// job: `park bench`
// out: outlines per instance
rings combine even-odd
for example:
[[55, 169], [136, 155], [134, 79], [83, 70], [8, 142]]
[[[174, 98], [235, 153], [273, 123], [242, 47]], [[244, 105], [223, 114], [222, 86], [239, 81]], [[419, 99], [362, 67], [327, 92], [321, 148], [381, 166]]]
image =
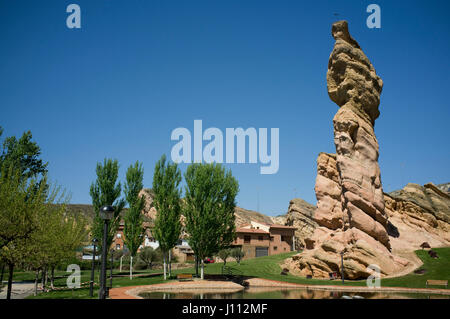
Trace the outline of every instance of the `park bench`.
[[180, 281], [188, 281], [193, 280], [192, 274], [177, 274], [177, 279]]
[[430, 286], [428, 285], [441, 286], [446, 286], [447, 289], [448, 287], [448, 280], [427, 280], [426, 283], [426, 287]]

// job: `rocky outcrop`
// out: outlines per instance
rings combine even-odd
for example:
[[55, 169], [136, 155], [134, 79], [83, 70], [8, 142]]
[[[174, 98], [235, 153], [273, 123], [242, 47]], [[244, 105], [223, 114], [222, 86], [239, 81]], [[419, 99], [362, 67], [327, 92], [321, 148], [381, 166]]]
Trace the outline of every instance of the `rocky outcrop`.
[[384, 195], [386, 211], [389, 217], [389, 221], [393, 227], [390, 240], [394, 252], [410, 251], [418, 249], [423, 242], [429, 243], [431, 247], [450, 246], [450, 196], [445, 192], [431, 183], [426, 184], [422, 186], [410, 183], [401, 190], [392, 192]]
[[388, 217], [385, 212], [385, 205], [378, 162], [379, 150], [378, 144], [374, 131], [374, 123], [380, 113], [378, 109], [383, 82], [377, 75], [374, 68], [357, 42], [349, 35], [347, 21], [339, 21], [332, 25], [332, 35], [336, 41], [329, 60], [327, 76], [327, 81], [329, 97], [340, 107], [333, 120], [336, 154], [320, 154], [317, 161], [318, 172], [316, 182], [317, 209], [314, 219], [320, 226], [307, 241], [309, 249], [291, 259], [295, 269], [302, 275], [311, 275], [315, 277], [328, 277], [329, 272], [340, 270], [341, 251], [344, 253], [344, 266], [345, 276], [350, 279], [366, 277], [372, 272], [366, 267], [376, 263], [381, 269], [382, 274], [387, 275], [401, 271], [409, 262], [390, 253], [391, 247], [388, 232]]
[[288, 226], [292, 226], [296, 227], [295, 236], [295, 247], [300, 248], [306, 247], [305, 239], [311, 237], [314, 231], [318, 226], [316, 222], [313, 218], [315, 207], [302, 199], [296, 198], [291, 200], [289, 206], [288, 211], [286, 215], [284, 225]]
[[315, 187], [315, 191], [317, 200], [317, 208], [315, 211], [314, 218], [318, 225], [334, 230], [339, 229], [343, 227], [343, 216], [341, 200], [342, 191], [339, 174], [336, 163], [336, 154], [320, 153], [317, 160], [317, 175]]
[[[281, 216], [277, 217], [278, 218], [268, 216], [255, 211], [249, 210], [236, 206], [235, 209], [235, 223], [237, 228], [239, 228], [246, 224], [248, 224], [252, 221], [269, 224], [274, 223], [282, 225], [286, 224], [285, 223], [285, 217]], [[138, 196], [144, 196], [145, 202], [143, 213], [148, 220], [153, 221], [156, 219], [157, 211], [155, 207], [153, 202], [154, 194], [152, 189], [142, 189]], [[181, 215], [182, 226], [184, 226], [185, 217]], [[183, 233], [184, 231], [184, 227], [182, 227]]]

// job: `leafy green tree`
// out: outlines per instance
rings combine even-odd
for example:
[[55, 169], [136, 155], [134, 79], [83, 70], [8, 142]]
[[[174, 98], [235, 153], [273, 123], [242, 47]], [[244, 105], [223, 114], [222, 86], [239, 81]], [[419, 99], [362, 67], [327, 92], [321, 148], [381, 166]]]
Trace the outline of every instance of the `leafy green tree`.
[[244, 256], [244, 252], [240, 247], [236, 247], [231, 250], [231, 257], [233, 257], [236, 261], [239, 265], [240, 263], [240, 262]]
[[[43, 199], [38, 199], [38, 196], [46, 197], [46, 189], [39, 185], [46, 182], [47, 164], [42, 161], [39, 157], [41, 153], [40, 147], [32, 139], [31, 131], [24, 133], [20, 139], [13, 137], [6, 137], [0, 145], [0, 248], [15, 240], [28, 238], [35, 228], [33, 206]], [[0, 126], [0, 138], [4, 130]]]
[[[29, 131], [24, 133], [20, 139], [13, 136], [5, 138], [0, 145], [0, 258], [9, 268], [9, 275], [7, 298], [11, 297], [12, 278], [14, 266], [22, 262], [25, 255], [23, 251], [24, 244], [28, 241], [37, 228], [38, 218], [48, 193], [46, 181], [47, 165], [39, 158], [41, 153], [40, 147], [32, 139], [32, 135]], [[0, 137], [4, 131], [0, 126]]]
[[225, 267], [226, 266], [227, 258], [230, 257], [231, 253], [231, 249], [227, 248], [219, 251], [217, 255], [219, 258], [223, 260], [223, 267]]
[[[48, 163], [44, 163], [42, 159], [39, 158], [41, 154], [41, 150], [37, 143], [32, 140], [32, 133], [29, 131], [23, 133], [22, 137], [18, 139], [14, 136], [6, 137], [0, 147], [0, 166], [6, 166], [6, 170], [2, 173], [7, 173], [9, 167], [14, 167], [14, 170], [20, 172], [22, 178], [26, 179], [46, 175]], [[3, 132], [3, 130], [0, 126], [0, 138]]]
[[132, 279], [133, 258], [135, 257], [140, 245], [142, 244], [144, 229], [142, 225], [143, 221], [142, 212], [145, 202], [144, 196], [139, 196], [139, 192], [143, 189], [143, 177], [144, 171], [141, 163], [137, 162], [129, 167], [126, 174], [125, 195], [126, 200], [130, 207], [124, 217], [124, 244], [128, 247], [131, 256], [130, 263], [130, 279]]
[[180, 199], [181, 193], [179, 186], [182, 178], [181, 173], [176, 163], [170, 163], [166, 162], [166, 157], [164, 154], [156, 164], [154, 172], [153, 181], [154, 203], [157, 212], [153, 234], [154, 238], [159, 242], [159, 246], [162, 252], [164, 268], [164, 279], [167, 279], [167, 259], [169, 251], [175, 246], [179, 239], [181, 230], [181, 225], [180, 218], [181, 214]]
[[95, 214], [91, 232], [92, 238], [97, 238], [99, 241], [99, 251], [101, 251], [103, 236], [103, 221], [99, 214], [100, 208], [107, 205], [110, 205], [114, 207], [114, 216], [109, 225], [109, 233], [107, 237], [107, 249], [111, 246], [114, 236], [117, 231], [120, 221], [120, 214], [125, 205], [125, 199], [119, 199], [121, 192], [121, 183], [117, 181], [118, 177], [119, 165], [117, 160], [108, 159], [104, 159], [103, 164], [97, 162], [96, 171], [97, 178], [95, 182], [91, 184], [90, 193]]
[[234, 211], [236, 204], [235, 199], [239, 189], [238, 183], [231, 173], [231, 171], [227, 171], [219, 164], [206, 164], [194, 163], [189, 166], [185, 174], [186, 185], [184, 213], [186, 220], [186, 230], [189, 235], [188, 241], [201, 263], [201, 278], [204, 279], [204, 259], [215, 254], [222, 249], [230, 246], [235, 237], [235, 218]]
[[152, 269], [153, 265], [156, 261], [160, 261], [161, 257], [160, 251], [159, 250], [155, 250], [151, 247], [145, 247], [139, 252], [138, 256], [138, 260], [143, 263], [148, 267], [146, 268]]

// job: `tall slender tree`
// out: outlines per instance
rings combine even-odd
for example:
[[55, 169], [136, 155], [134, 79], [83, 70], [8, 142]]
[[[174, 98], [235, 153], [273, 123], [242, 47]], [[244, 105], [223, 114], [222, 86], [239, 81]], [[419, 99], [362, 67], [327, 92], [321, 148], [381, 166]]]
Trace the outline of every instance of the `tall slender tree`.
[[125, 198], [129, 206], [128, 210], [124, 217], [124, 242], [130, 252], [130, 279], [132, 279], [133, 258], [136, 256], [139, 247], [142, 243], [142, 238], [144, 233], [142, 212], [145, 202], [144, 196], [139, 196], [139, 192], [143, 189], [143, 179], [144, 171], [142, 167], [142, 164], [137, 161], [136, 163], [128, 168], [126, 175], [126, 183], [124, 188]]
[[102, 206], [110, 205], [114, 207], [114, 216], [109, 225], [109, 233], [107, 237], [107, 249], [111, 246], [115, 234], [118, 228], [120, 221], [120, 215], [125, 205], [125, 200], [119, 198], [121, 194], [121, 183], [117, 181], [119, 169], [119, 165], [117, 160], [108, 159], [104, 159], [103, 164], [97, 162], [96, 171], [97, 178], [95, 182], [91, 184], [90, 193], [94, 210], [94, 220], [91, 234], [93, 238], [99, 239], [100, 246], [102, 245], [103, 233], [103, 222], [99, 215], [99, 211]]
[[201, 263], [201, 278], [204, 279], [204, 259], [215, 254], [223, 248], [227, 247], [231, 244], [235, 237], [235, 217], [234, 212], [236, 204], [235, 201], [239, 188], [237, 180], [232, 176], [231, 171], [227, 171], [219, 164], [208, 164], [194, 163], [189, 166], [185, 174], [186, 186], [184, 212], [186, 219], [186, 230], [189, 235], [188, 240], [190, 245]]
[[168, 253], [176, 244], [180, 238], [181, 228], [181, 224], [180, 220], [181, 212], [180, 201], [181, 191], [179, 187], [182, 178], [181, 173], [176, 163], [170, 163], [166, 162], [166, 156], [162, 155], [161, 159], [156, 163], [155, 167], [153, 180], [154, 202], [157, 212], [153, 234], [154, 238], [159, 241], [159, 246], [162, 252], [164, 269], [164, 279], [167, 279], [167, 265]]

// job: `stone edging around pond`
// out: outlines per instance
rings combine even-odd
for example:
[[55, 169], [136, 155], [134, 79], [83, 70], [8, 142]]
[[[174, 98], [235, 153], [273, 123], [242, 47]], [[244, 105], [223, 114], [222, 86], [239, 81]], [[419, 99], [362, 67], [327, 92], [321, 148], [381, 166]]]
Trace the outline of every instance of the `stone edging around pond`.
[[240, 291], [244, 289], [243, 286], [233, 282], [225, 281], [197, 280], [182, 282], [174, 282], [140, 286], [114, 288], [110, 290], [110, 299], [144, 299], [138, 295], [144, 291], [168, 291], [172, 290], [181, 291], [188, 293], [199, 292], [204, 291], [205, 293], [213, 290], [225, 293], [232, 293]]
[[[202, 291], [207, 292], [213, 290], [225, 293], [231, 293], [240, 291], [245, 288], [237, 283], [226, 281], [195, 280], [187, 282], [174, 282], [140, 286], [114, 288], [110, 290], [110, 299], [144, 299], [138, 295], [144, 291], [167, 291], [174, 290], [189, 293]], [[252, 278], [246, 280], [250, 288], [294, 288], [314, 290], [342, 291], [349, 292], [394, 292], [417, 293], [450, 295], [450, 289], [424, 288], [388, 287], [372, 288], [368, 287], [348, 286], [318, 285], [312, 285], [298, 284], [258, 278]]]

